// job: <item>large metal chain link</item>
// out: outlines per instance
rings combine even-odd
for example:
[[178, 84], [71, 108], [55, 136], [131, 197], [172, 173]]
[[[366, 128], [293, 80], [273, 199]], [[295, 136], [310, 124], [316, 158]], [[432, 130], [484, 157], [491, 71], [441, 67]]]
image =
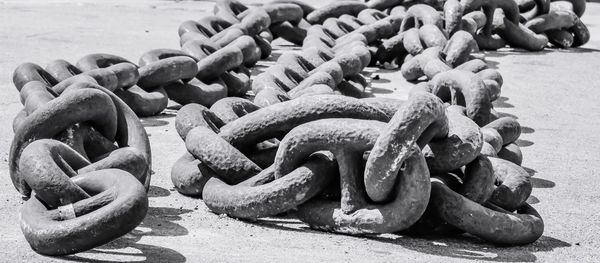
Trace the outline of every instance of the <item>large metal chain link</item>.
[[[19, 192], [29, 198], [21, 213], [21, 227], [27, 240], [35, 251], [48, 255], [61, 255], [79, 252], [101, 245], [127, 233], [141, 223], [148, 209], [147, 191], [150, 184], [151, 159], [149, 142], [145, 131], [135, 113], [111, 91], [97, 84], [92, 77], [88, 82], [78, 81], [62, 89], [54, 89], [46, 82], [22, 76], [40, 76], [35, 72], [42, 72], [39, 67], [29, 67], [37, 70], [28, 74], [15, 75], [15, 83], [23, 84], [20, 93], [24, 108], [14, 121], [15, 136], [11, 147], [9, 164], [12, 182]], [[71, 73], [55, 71], [66, 76]], [[36, 194], [30, 197], [32, 191]]]

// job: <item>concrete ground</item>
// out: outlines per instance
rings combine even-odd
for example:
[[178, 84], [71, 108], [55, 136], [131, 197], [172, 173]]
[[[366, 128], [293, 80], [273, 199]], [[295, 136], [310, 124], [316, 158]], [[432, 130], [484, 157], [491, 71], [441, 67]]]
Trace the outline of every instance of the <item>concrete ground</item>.
[[[0, 220], [5, 225], [0, 230], [0, 261], [10, 262], [89, 261], [112, 262], [130, 261], [171, 262], [242, 262], [307, 262], [351, 261], [356, 262], [428, 261], [461, 262], [465, 260], [528, 262], [600, 262], [600, 205], [597, 179], [600, 172], [600, 107], [597, 101], [600, 96], [600, 75], [596, 73], [600, 67], [600, 4], [590, 3], [583, 19], [591, 31], [592, 40], [582, 48], [565, 50], [549, 50], [533, 53], [507, 50], [487, 53], [487, 58], [503, 75], [505, 83], [496, 108], [507, 115], [516, 116], [524, 128], [524, 133], [518, 142], [524, 153], [524, 165], [533, 175], [534, 192], [529, 201], [544, 216], [545, 234], [535, 243], [520, 247], [497, 247], [469, 237], [454, 238], [413, 238], [396, 235], [383, 235], [372, 237], [355, 237], [312, 231], [299, 221], [279, 218], [245, 222], [212, 214], [200, 200], [183, 196], [174, 191], [170, 179], [170, 168], [185, 149], [174, 128], [175, 110], [168, 110], [159, 116], [143, 120], [152, 144], [154, 173], [150, 193], [150, 209], [142, 225], [129, 234], [97, 249], [64, 258], [52, 258], [41, 256], [32, 251], [19, 229], [18, 212], [24, 201], [10, 183], [8, 172], [8, 151], [13, 136], [11, 120], [22, 107], [10, 77], [14, 68], [21, 63], [29, 61], [44, 65], [53, 59], [62, 58], [72, 62], [89, 53], [102, 52], [116, 54], [135, 61], [146, 51], [155, 48], [178, 48], [177, 27], [184, 20], [198, 18], [212, 9], [212, 3], [200, 1], [89, 1], [71, 2], [54, 0], [50, 1], [0, 1], [0, 87], [1, 91], [0, 136]], [[372, 80], [372, 90], [382, 95], [404, 97], [410, 87], [397, 71], [369, 69], [371, 76], [379, 75], [379, 80]], [[322, 1], [310, 0], [318, 5]]]

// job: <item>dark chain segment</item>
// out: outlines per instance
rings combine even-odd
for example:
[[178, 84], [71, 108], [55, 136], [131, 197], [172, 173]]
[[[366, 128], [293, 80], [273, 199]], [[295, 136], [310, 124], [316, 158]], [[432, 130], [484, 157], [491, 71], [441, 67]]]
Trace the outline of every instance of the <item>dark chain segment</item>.
[[[479, 51], [478, 36], [463, 27], [470, 21], [476, 24], [487, 19], [482, 12], [463, 15], [463, 5], [457, 1], [447, 1], [441, 13], [430, 6], [419, 4], [401, 8], [389, 5], [386, 12], [377, 11], [362, 3], [341, 1], [317, 9], [301, 7], [302, 11], [313, 9], [299, 21], [314, 24], [307, 28], [301, 51], [282, 54], [275, 64], [252, 80], [254, 101], [238, 98], [219, 101], [210, 108], [195, 104], [184, 106], [177, 115], [176, 126], [188, 150], [172, 169], [172, 181], [181, 193], [200, 197], [213, 212], [245, 219], [273, 216], [297, 208], [295, 215], [313, 228], [349, 234], [389, 233], [403, 231], [410, 234], [435, 231], [446, 234], [464, 231], [493, 243], [518, 245], [535, 241], [543, 233], [543, 220], [525, 201], [532, 191], [529, 176], [519, 165], [523, 158], [515, 142], [520, 134], [520, 125], [513, 118], [499, 118], [491, 103], [499, 97], [503, 79], [497, 71], [489, 68], [483, 59], [471, 53]], [[341, 83], [359, 75], [365, 66], [396, 61], [406, 79], [417, 82], [407, 101], [370, 98], [356, 100], [339, 94], [363, 98], [365, 89], [345, 94]], [[481, 215], [466, 220], [468, 213]]]
[[[28, 81], [21, 79], [20, 95], [24, 108], [12, 123], [15, 133], [10, 151], [9, 164], [12, 182], [20, 193], [29, 198], [21, 212], [21, 228], [27, 240], [36, 252], [47, 255], [62, 255], [76, 253], [99, 246], [127, 233], [140, 224], [146, 214], [148, 203], [146, 192], [150, 186], [151, 164], [150, 145], [145, 131], [135, 113], [111, 91], [101, 86], [92, 77], [84, 81], [78, 81], [59, 89], [49, 86], [47, 81], [34, 80]], [[56, 70], [54, 76], [67, 78], [73, 71]], [[63, 61], [56, 64], [68, 65]]]

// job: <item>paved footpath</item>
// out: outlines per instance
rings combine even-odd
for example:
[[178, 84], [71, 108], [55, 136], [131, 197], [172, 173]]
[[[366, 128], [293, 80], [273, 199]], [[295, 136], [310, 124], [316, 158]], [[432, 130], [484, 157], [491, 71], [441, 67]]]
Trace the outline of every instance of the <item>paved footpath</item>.
[[[0, 222], [4, 223], [0, 231], [0, 261], [11, 262], [86, 261], [117, 262], [125, 261], [176, 262], [279, 262], [283, 261], [312, 262], [398, 262], [402, 261], [461, 262], [467, 259], [520, 262], [600, 262], [600, 196], [598, 178], [600, 171], [600, 73], [600, 4], [590, 3], [583, 18], [591, 32], [592, 40], [582, 48], [531, 53], [511, 50], [486, 53], [487, 57], [502, 74], [505, 82], [501, 99], [494, 104], [498, 110], [510, 116], [517, 116], [525, 131], [518, 143], [522, 147], [525, 167], [533, 174], [534, 191], [529, 201], [543, 216], [546, 228], [543, 237], [533, 244], [521, 247], [497, 247], [466, 237], [455, 239], [427, 239], [388, 235], [372, 237], [355, 237], [312, 231], [299, 221], [278, 218], [244, 222], [212, 214], [200, 200], [182, 196], [174, 190], [170, 181], [170, 168], [185, 149], [174, 128], [175, 109], [168, 110], [159, 116], [143, 120], [152, 144], [154, 173], [150, 193], [150, 209], [142, 225], [122, 238], [91, 251], [64, 258], [50, 258], [41, 256], [32, 251], [23, 237], [19, 227], [18, 211], [24, 202], [10, 183], [7, 160], [13, 134], [11, 126], [12, 120], [21, 107], [10, 77], [14, 68], [20, 63], [28, 61], [44, 65], [54, 59], [62, 58], [72, 62], [89, 53], [101, 52], [118, 54], [135, 62], [145, 51], [155, 48], [178, 48], [177, 27], [183, 20], [196, 19], [212, 10], [212, 3], [203, 1], [92, 1], [68, 2], [63, 0], [39, 1], [0, 1], [0, 106]], [[369, 69], [371, 76], [379, 75], [379, 80], [372, 80], [372, 91], [383, 96], [405, 97], [410, 87], [397, 71]], [[315, 5], [324, 1], [309, 0]]]

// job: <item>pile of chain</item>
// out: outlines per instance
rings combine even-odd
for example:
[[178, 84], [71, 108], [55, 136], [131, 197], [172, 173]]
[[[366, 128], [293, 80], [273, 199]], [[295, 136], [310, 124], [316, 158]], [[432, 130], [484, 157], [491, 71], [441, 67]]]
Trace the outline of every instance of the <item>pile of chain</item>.
[[[201, 196], [206, 205], [214, 212], [244, 219], [272, 216], [297, 208], [296, 216], [313, 228], [342, 233], [353, 234], [436, 231], [445, 225], [443, 233], [457, 233], [446, 229], [460, 230], [497, 244], [516, 245], [535, 241], [543, 233], [543, 222], [535, 210], [525, 202], [531, 192], [529, 174], [518, 165], [492, 156], [498, 156], [520, 162], [520, 151], [512, 149], [520, 133], [520, 126], [512, 118], [500, 118], [481, 128], [466, 115], [466, 108], [456, 105], [446, 106], [437, 96], [423, 92], [414, 92], [408, 101], [401, 103], [378, 99], [361, 99], [332, 95], [307, 96], [261, 108], [247, 101], [214, 104], [211, 110], [199, 105], [188, 105], [182, 108], [176, 118], [177, 131], [185, 141], [187, 152], [173, 167], [172, 176], [175, 187], [182, 193]], [[397, 109], [391, 117], [391, 109]]]
[[409, 6], [403, 6], [403, 1], [387, 0], [374, 0], [366, 3], [370, 8], [384, 10], [388, 13], [392, 14], [404, 13], [408, 16], [414, 17], [416, 23], [426, 23], [435, 17], [440, 21], [441, 17], [435, 8], [442, 9], [443, 18], [449, 32], [461, 29], [473, 34], [480, 48], [486, 50], [496, 50], [507, 45], [512, 47], [535, 51], [543, 50], [549, 43], [558, 48], [578, 47], [588, 42], [590, 37], [588, 29], [579, 18], [584, 14], [586, 4], [585, 0], [559, 1], [511, 0], [469, 0], [465, 1], [451, 0], [443, 2], [443, 5], [436, 5], [428, 10], [420, 10], [411, 14]]
[[[252, 80], [253, 101], [245, 98], [224, 98], [208, 108], [198, 104], [188, 104], [180, 109], [176, 118], [176, 128], [188, 151], [174, 164], [171, 175], [175, 188], [184, 195], [200, 196], [211, 211], [244, 220], [273, 216], [288, 212], [315, 229], [348, 234], [367, 234], [390, 233], [451, 235], [466, 232], [492, 243], [504, 245], [520, 245], [534, 242], [543, 234], [543, 221], [537, 212], [526, 203], [532, 189], [529, 175], [520, 165], [523, 156], [515, 142], [522, 132], [519, 123], [512, 118], [502, 117], [493, 109], [492, 102], [500, 96], [502, 77], [496, 70], [489, 69], [485, 61], [471, 53], [479, 50], [476, 36], [460, 28], [461, 15], [449, 10], [454, 3], [445, 2], [446, 20], [432, 7], [418, 3], [407, 9], [393, 8], [389, 15], [358, 2], [339, 1], [312, 11], [290, 26], [312, 24], [308, 27], [296, 26], [297, 31], [306, 30], [301, 51], [282, 54], [274, 64]], [[359, 74], [367, 64], [397, 62], [405, 79], [417, 82], [407, 100], [363, 98], [366, 81], [350, 82], [363, 77]], [[223, 1], [238, 8], [241, 4], [234, 1]], [[454, 14], [454, 21], [447, 14]]]
[[[142, 222], [148, 208], [147, 191], [150, 185], [151, 161], [150, 146], [146, 132], [137, 116], [125, 103], [110, 90], [131, 80], [127, 65], [117, 64], [104, 69], [89, 70], [86, 75], [80, 75], [81, 81], [75, 81], [72, 76], [75, 72], [63, 60], [51, 63], [52, 76], [35, 64], [23, 64], [15, 72], [13, 79], [24, 107], [13, 121], [14, 136], [10, 151], [9, 162], [10, 174], [13, 184], [22, 195], [29, 198], [20, 212], [21, 227], [26, 239], [36, 252], [47, 255], [63, 255], [84, 251], [106, 243], [129, 232]], [[108, 76], [108, 71], [115, 74], [114, 79], [102, 78], [97, 82], [94, 77]], [[57, 79], [67, 79], [56, 84]]]
[[[453, 235], [466, 232], [494, 244], [519, 245], [534, 242], [543, 234], [543, 220], [526, 201], [532, 190], [529, 174], [520, 166], [523, 157], [516, 143], [522, 129], [515, 119], [499, 116], [491, 103], [500, 96], [503, 79], [477, 52], [481, 49], [496, 49], [507, 45], [540, 51], [549, 42], [558, 47], [577, 47], [589, 41], [589, 32], [579, 19], [585, 8], [584, 1], [572, 1], [571, 7], [558, 2], [520, 1], [405, 1], [388, 0], [367, 2], [339, 1], [317, 8], [296, 0], [275, 0], [260, 6], [247, 6], [235, 0], [222, 0], [215, 4], [214, 15], [180, 24], [179, 31], [181, 49], [155, 49], [142, 54], [137, 65], [118, 55], [90, 54], [73, 63], [55, 59], [44, 68], [32, 63], [19, 65], [12, 76], [24, 107], [12, 122], [15, 135], [10, 152], [10, 176], [18, 191], [29, 198], [21, 213], [23, 233], [34, 250], [45, 255], [65, 255], [93, 248], [127, 233], [141, 223], [148, 209], [147, 191], [150, 184], [151, 162], [149, 140], [137, 116], [153, 116], [166, 108], [169, 98], [182, 105], [174, 124], [188, 151], [174, 164], [171, 176], [176, 189], [183, 194], [199, 196], [213, 212], [244, 219], [273, 216], [288, 212], [315, 229], [356, 235], [386, 233]], [[416, 83], [406, 100], [367, 98], [368, 81], [361, 73], [365, 67], [395, 63], [406, 80]], [[250, 80], [250, 68], [271, 55], [271, 41], [279, 37], [302, 47], [299, 51], [283, 53], [274, 64]]]

